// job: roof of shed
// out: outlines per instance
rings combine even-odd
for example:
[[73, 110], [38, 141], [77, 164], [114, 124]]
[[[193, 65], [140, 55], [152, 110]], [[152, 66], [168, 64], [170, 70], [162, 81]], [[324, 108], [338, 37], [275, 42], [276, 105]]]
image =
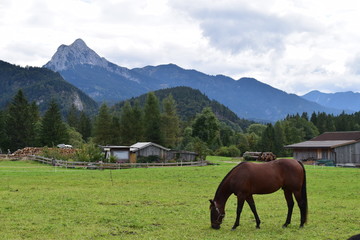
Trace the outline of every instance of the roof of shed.
[[311, 141], [326, 141], [345, 140], [360, 140], [360, 131], [346, 131], [342, 132], [326, 132], [310, 140]]
[[335, 148], [341, 146], [352, 144], [356, 142], [360, 141], [360, 131], [349, 131], [347, 132], [326, 132], [310, 140], [285, 146], [285, 148]]
[[171, 150], [155, 143], [149, 142], [139, 142], [130, 146], [132, 151], [135, 150], [142, 149], [152, 145], [165, 150]]
[[351, 144], [356, 142], [357, 141], [351, 140], [343, 140], [331, 141], [333, 140], [325, 141], [314, 141], [310, 140], [308, 141], [302, 142], [285, 146], [285, 148], [333, 148], [345, 145]]

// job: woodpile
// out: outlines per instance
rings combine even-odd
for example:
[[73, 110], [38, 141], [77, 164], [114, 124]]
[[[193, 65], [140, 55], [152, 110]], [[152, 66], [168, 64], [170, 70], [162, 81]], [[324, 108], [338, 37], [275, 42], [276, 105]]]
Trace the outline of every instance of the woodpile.
[[248, 151], [244, 153], [243, 156], [246, 161], [263, 161], [267, 162], [268, 161], [272, 161], [276, 159], [276, 155], [271, 152], [248, 152]]
[[44, 151], [45, 152], [55, 151], [63, 155], [71, 155], [75, 154], [77, 150], [76, 149], [66, 148], [48, 148], [30, 147], [25, 147], [27, 148], [20, 149], [14, 152], [12, 155], [16, 157], [23, 157], [31, 155], [36, 155], [40, 156], [44, 155]]
[[262, 153], [258, 158], [257, 160], [260, 161], [266, 161], [264, 162], [272, 161], [276, 159], [276, 155], [271, 152], [262, 152]]

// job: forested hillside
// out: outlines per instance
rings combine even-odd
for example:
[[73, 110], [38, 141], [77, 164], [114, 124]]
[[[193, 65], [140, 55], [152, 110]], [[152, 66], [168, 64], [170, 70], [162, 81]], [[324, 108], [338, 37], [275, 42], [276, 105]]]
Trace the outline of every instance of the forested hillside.
[[29, 102], [35, 102], [41, 112], [44, 112], [52, 99], [57, 101], [59, 103], [61, 111], [64, 113], [74, 104], [79, 111], [84, 111], [88, 113], [95, 113], [97, 109], [97, 103], [80, 90], [64, 80], [59, 73], [56, 73], [48, 69], [35, 67], [22, 67], [10, 64], [0, 60], [0, 87], [1, 91], [0, 100], [0, 109], [4, 109], [10, 102], [19, 89], [21, 89]]
[[[205, 107], [210, 107], [218, 119], [234, 129], [241, 131], [245, 129], [254, 122], [245, 119], [241, 119], [233, 112], [228, 108], [222, 104], [214, 100], [210, 100], [206, 95], [202, 93], [198, 90], [193, 89], [189, 87], [175, 87], [154, 91], [154, 92], [160, 102], [171, 94], [174, 99], [176, 103], [176, 109], [179, 116], [181, 120], [186, 121], [190, 120], [195, 118], [196, 114], [200, 114]], [[144, 94], [138, 97], [127, 100], [134, 106], [135, 101], [139, 102], [140, 106], [144, 106], [146, 100], [147, 94]], [[119, 111], [126, 101], [122, 101], [114, 106], [113, 108], [115, 111]]]

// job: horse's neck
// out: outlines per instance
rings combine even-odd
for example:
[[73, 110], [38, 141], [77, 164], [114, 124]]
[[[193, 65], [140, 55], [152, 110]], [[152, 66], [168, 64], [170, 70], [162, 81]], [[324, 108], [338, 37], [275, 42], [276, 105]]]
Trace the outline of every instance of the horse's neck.
[[225, 208], [225, 205], [228, 199], [231, 195], [233, 193], [224, 181], [218, 188], [215, 195], [214, 200], [219, 207], [220, 208]]

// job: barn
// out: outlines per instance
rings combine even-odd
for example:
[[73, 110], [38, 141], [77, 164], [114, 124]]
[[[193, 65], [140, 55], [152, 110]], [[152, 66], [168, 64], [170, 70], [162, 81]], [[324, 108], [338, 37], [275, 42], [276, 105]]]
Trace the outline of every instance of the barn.
[[167, 153], [171, 150], [155, 143], [149, 142], [139, 142], [135, 144], [130, 146], [131, 158], [131, 162], [137, 162], [141, 161], [141, 159], [151, 158], [156, 158], [159, 160], [163, 160], [167, 157]]
[[312, 139], [307, 141], [289, 145], [284, 147], [293, 150], [293, 157], [298, 160], [314, 160], [326, 162], [330, 162], [337, 166], [345, 166], [360, 167], [360, 131], [348, 131], [344, 132], [326, 132]]

